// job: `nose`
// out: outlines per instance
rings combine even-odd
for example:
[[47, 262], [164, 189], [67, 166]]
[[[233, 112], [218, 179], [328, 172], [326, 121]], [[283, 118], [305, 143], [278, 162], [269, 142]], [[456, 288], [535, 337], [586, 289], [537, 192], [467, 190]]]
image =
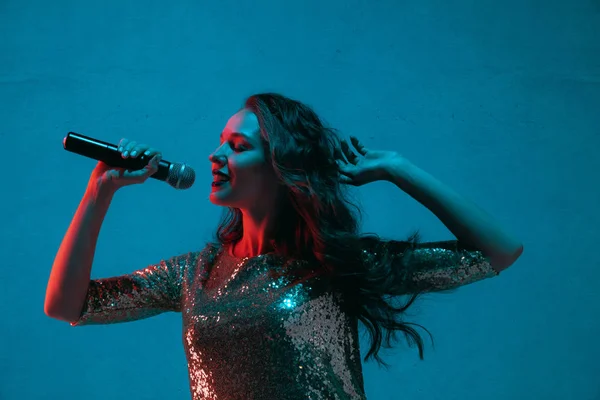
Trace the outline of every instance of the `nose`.
[[225, 156], [221, 153], [220, 154], [218, 149], [208, 156], [210, 162], [222, 166], [226, 164], [226, 160]]

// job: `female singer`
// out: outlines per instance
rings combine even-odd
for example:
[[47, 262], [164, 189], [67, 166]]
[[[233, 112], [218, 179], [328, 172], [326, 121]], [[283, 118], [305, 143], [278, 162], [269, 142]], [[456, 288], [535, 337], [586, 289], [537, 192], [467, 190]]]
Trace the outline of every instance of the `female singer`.
[[[123, 139], [118, 146], [123, 158], [146, 155], [152, 158], [143, 170], [129, 171], [99, 163], [92, 173], [88, 187], [57, 254], [48, 283], [45, 304], [45, 314], [75, 326], [124, 322], [142, 319], [168, 311], [181, 312], [183, 320], [183, 342], [188, 362], [190, 388], [193, 399], [365, 399], [358, 335], [358, 321], [368, 330], [370, 341], [364, 360], [374, 359], [384, 365], [378, 350], [392, 345], [400, 332], [423, 358], [424, 342], [412, 323], [404, 321], [403, 313], [421, 293], [451, 289], [496, 275], [514, 263], [524, 250], [521, 243], [498, 226], [485, 212], [393, 150], [370, 150], [353, 136], [350, 145], [324, 124], [308, 106], [278, 94], [254, 94], [227, 122], [215, 151], [209, 156], [213, 177], [210, 201], [226, 208], [226, 213], [216, 232], [216, 240], [202, 249], [165, 260], [123, 276], [90, 280], [90, 272], [100, 227], [115, 193], [122, 187], [143, 182], [156, 171], [162, 154], [152, 147]], [[373, 234], [358, 234], [358, 220], [344, 194], [344, 185], [359, 186], [382, 180], [391, 182], [433, 212], [457, 238], [453, 241], [422, 243], [415, 233], [405, 240], [384, 240]]]

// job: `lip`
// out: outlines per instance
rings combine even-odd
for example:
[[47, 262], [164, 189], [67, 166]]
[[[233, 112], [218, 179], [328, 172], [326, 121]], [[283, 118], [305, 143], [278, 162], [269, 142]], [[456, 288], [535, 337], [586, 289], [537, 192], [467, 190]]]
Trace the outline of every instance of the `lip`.
[[212, 171], [213, 177], [220, 176], [227, 178], [229, 181], [230, 177], [230, 176], [221, 171], [214, 169]]
[[213, 181], [211, 184], [211, 185], [213, 189], [214, 190], [223, 186], [229, 183], [229, 181]]
[[[231, 177], [225, 173], [224, 172], [213, 169], [212, 173], [213, 175], [213, 182], [229, 182], [231, 179]], [[220, 179], [220, 178], [224, 178], [225, 179]]]

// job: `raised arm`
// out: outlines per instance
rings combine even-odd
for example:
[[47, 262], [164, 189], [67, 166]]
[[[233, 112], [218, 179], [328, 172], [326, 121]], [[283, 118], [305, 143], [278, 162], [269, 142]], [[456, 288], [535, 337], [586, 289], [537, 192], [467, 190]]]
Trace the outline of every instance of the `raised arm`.
[[45, 313], [50, 317], [70, 322], [76, 320], [79, 316], [87, 295], [92, 265], [100, 229], [114, 195], [118, 189], [126, 186], [145, 182], [148, 178], [158, 170], [158, 166], [161, 156], [159, 152], [144, 145], [139, 145], [135, 142], [122, 139], [119, 144], [122, 155], [125, 158], [136, 152], [140, 154], [145, 151], [151, 159], [146, 167], [137, 171], [126, 171], [120, 168], [112, 168], [101, 162], [97, 164], [90, 177], [86, 191], [59, 248], [52, 267], [47, 287], [44, 306]]
[[414, 249], [406, 250], [402, 257], [406, 267], [405, 272], [406, 286], [409, 292], [438, 291], [452, 289], [488, 278], [497, 276], [499, 272], [494, 269], [489, 259], [484, 256], [482, 252], [457, 240], [429, 242], [418, 244]]
[[47, 316], [68, 322], [77, 320], [83, 307], [88, 289], [95, 250], [101, 226], [110, 205], [114, 192], [106, 190], [94, 190], [88, 189], [85, 193], [66, 233], [61, 244], [54, 261], [47, 286], [44, 306], [44, 310]]
[[369, 240], [364, 242], [363, 253], [366, 263], [371, 264], [383, 262], [388, 263], [390, 272], [402, 281], [403, 294], [442, 291], [452, 289], [495, 276], [499, 274], [482, 252], [457, 240], [418, 243], [418, 240], [398, 241], [393, 240], [387, 241], [383, 240], [377, 241]]
[[352, 138], [352, 143], [357, 153], [351, 150], [346, 141], [341, 142], [345, 158], [339, 152], [338, 157], [341, 182], [358, 186], [378, 180], [386, 180], [393, 183], [431, 211], [451, 231], [461, 244], [468, 244], [480, 250], [487, 258], [495, 270], [499, 272], [511, 266], [523, 253], [523, 244], [501, 227], [499, 223], [479, 207], [425, 171], [419, 168], [395, 151], [366, 149], [356, 138]]

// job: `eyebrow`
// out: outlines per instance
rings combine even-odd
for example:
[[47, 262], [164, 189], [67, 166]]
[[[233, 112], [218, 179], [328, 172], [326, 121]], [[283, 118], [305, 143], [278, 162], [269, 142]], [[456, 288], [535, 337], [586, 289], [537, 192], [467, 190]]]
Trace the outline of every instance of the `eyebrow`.
[[[246, 135], [244, 133], [238, 132], [233, 132], [229, 135], [232, 137], [241, 137], [247, 140], [250, 140], [250, 138]], [[223, 138], [223, 133], [221, 133], [220, 138], [221, 141]]]

